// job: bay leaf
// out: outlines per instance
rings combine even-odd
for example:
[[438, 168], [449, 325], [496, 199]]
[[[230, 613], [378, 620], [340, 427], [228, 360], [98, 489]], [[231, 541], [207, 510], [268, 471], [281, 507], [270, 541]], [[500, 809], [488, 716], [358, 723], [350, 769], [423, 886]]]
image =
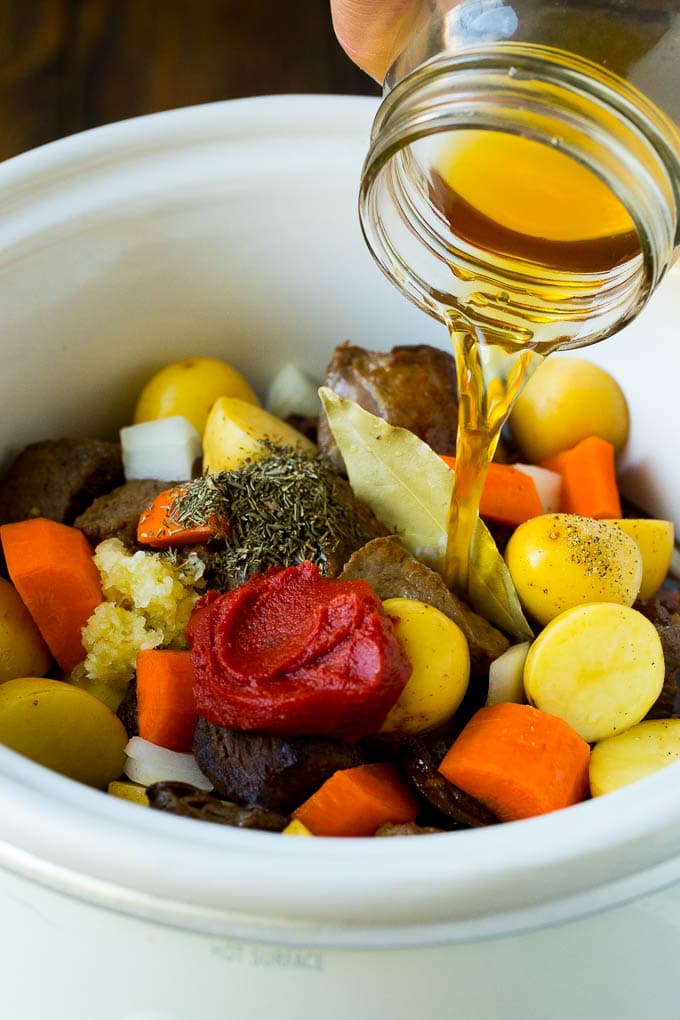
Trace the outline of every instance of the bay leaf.
[[356, 496], [370, 507], [383, 524], [397, 535], [408, 550], [421, 561], [435, 570], [441, 570], [445, 553], [448, 510], [453, 482], [453, 473], [428, 445], [408, 430], [393, 426], [352, 402], [340, 397], [327, 387], [321, 387], [319, 393], [330, 427], [343, 458], [351, 486]]
[[478, 520], [473, 539], [470, 558], [468, 595], [472, 606], [476, 612], [505, 632], [521, 640], [533, 640], [533, 632], [525, 617], [509, 571], [492, 535], [482, 520]]
[[[340, 397], [327, 387], [321, 387], [319, 394], [329, 425], [344, 461], [350, 483], [357, 498], [369, 506], [386, 527], [395, 533], [410, 552], [425, 564], [442, 574], [446, 548], [448, 516], [454, 473], [430, 447], [408, 430], [393, 426], [353, 402]], [[471, 551], [469, 599], [475, 611], [504, 631], [522, 640], [534, 637], [525, 618], [509, 572], [493, 538], [483, 522], [478, 520]]]

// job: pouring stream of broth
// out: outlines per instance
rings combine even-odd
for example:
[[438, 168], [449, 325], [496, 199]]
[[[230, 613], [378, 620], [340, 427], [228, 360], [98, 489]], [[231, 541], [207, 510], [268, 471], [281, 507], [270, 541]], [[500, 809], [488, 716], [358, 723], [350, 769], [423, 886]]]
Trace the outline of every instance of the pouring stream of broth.
[[[594, 174], [568, 156], [535, 141], [499, 132], [463, 131], [446, 144], [430, 175], [430, 199], [441, 216], [451, 225], [458, 237], [526, 274], [528, 267], [534, 267], [537, 277], [546, 271], [573, 274], [575, 291], [584, 274], [604, 284], [612, 272], [640, 257], [640, 243], [632, 220], [622, 203]], [[459, 415], [455, 479], [450, 509], [444, 572], [448, 585], [462, 594], [467, 593], [470, 550], [486, 474], [515, 399], [534, 368], [551, 351], [569, 345], [570, 335], [555, 336], [554, 321], [526, 315], [518, 301], [492, 287], [468, 297], [462, 309], [450, 309], [446, 317], [456, 361], [459, 399]], [[505, 301], [507, 310], [508, 331], [486, 327], [483, 309], [493, 303], [496, 309]]]

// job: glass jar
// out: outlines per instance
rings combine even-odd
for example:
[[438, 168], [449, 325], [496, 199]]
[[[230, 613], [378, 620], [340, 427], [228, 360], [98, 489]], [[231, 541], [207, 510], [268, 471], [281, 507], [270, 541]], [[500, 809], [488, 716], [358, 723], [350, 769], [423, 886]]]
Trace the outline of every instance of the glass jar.
[[526, 347], [541, 352], [593, 343], [618, 330], [639, 312], [676, 256], [680, 242], [680, 18], [679, 0], [580, 0], [460, 0], [456, 3], [435, 3], [431, 17], [396, 60], [387, 76], [384, 98], [375, 119], [360, 188], [360, 218], [367, 243], [382, 270], [415, 304], [444, 321], [461, 315], [490, 342], [508, 349]]

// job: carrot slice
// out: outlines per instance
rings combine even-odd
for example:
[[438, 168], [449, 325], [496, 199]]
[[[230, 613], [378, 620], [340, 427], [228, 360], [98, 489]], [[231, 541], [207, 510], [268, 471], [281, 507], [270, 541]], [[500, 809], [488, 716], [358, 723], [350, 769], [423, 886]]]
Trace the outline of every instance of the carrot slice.
[[193, 692], [194, 672], [191, 660], [191, 653], [187, 651], [147, 649], [139, 652], [136, 661], [136, 677], [139, 735], [144, 739], [173, 751], [186, 752], [191, 751], [197, 718]]
[[358, 766], [336, 772], [306, 801], [292, 813], [292, 817], [301, 822], [313, 834], [319, 836], [373, 836], [379, 826], [387, 822], [402, 823], [413, 821], [418, 813], [419, 807], [415, 798], [405, 786], [396, 767], [390, 763], [377, 763]]
[[504, 822], [547, 813], [579, 802], [587, 796], [590, 746], [562, 719], [527, 705], [505, 702], [480, 709], [467, 724], [444, 757], [439, 770], [448, 780], [487, 806]]
[[[497, 523], [515, 526], [543, 513], [544, 509], [534, 481], [531, 477], [511, 465], [491, 463], [489, 467], [482, 494], [480, 505], [480, 517]], [[455, 471], [456, 457], [440, 455], [441, 459]]]
[[160, 492], [149, 508], [142, 513], [138, 522], [137, 535], [138, 542], [155, 548], [164, 549], [173, 546], [183, 546], [207, 542], [225, 532], [224, 524], [220, 525], [218, 521], [200, 525], [188, 526], [180, 523], [173, 518], [173, 508], [175, 503], [183, 494], [184, 490], [179, 486]]
[[612, 444], [598, 436], [592, 436], [584, 439], [571, 449], [560, 452], [542, 462], [541, 466], [559, 473], [563, 479], [560, 511], [598, 519], [621, 518], [621, 505], [615, 471], [615, 451]]
[[52, 654], [63, 671], [68, 673], [86, 656], [81, 637], [82, 629], [97, 606], [104, 601], [99, 574], [93, 559], [92, 548], [82, 532], [72, 527], [44, 518], [35, 518], [0, 526], [0, 537], [10, 578], [34, 620]]

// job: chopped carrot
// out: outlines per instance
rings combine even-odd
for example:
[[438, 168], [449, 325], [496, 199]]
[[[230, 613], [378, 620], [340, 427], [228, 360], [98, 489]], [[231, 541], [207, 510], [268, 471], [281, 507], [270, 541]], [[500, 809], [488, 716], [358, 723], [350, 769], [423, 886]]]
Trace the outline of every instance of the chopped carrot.
[[562, 480], [561, 511], [598, 519], [621, 518], [621, 506], [615, 471], [615, 452], [612, 444], [598, 436], [590, 436], [573, 447], [549, 457], [540, 465], [561, 474]]
[[[543, 513], [544, 509], [533, 478], [511, 465], [490, 463], [485, 481], [480, 504], [480, 516], [497, 523], [515, 526]], [[455, 471], [456, 457], [440, 455], [441, 459]]]
[[336, 772], [306, 801], [292, 813], [292, 817], [301, 822], [313, 834], [319, 836], [372, 836], [383, 823], [404, 823], [414, 821], [420, 807], [415, 798], [405, 786], [396, 767], [390, 763], [362, 765]]
[[188, 526], [180, 523], [173, 518], [173, 508], [175, 503], [183, 494], [184, 490], [178, 486], [159, 493], [149, 508], [142, 513], [138, 522], [137, 535], [138, 542], [156, 548], [163, 549], [173, 546], [183, 546], [207, 542], [224, 533], [224, 523], [220, 526], [217, 522]]
[[193, 692], [194, 672], [189, 651], [146, 649], [138, 653], [136, 663], [136, 677], [139, 735], [150, 742], [174, 751], [187, 752], [191, 750], [197, 718]]
[[83, 627], [98, 605], [104, 601], [98, 570], [94, 562], [92, 548], [82, 532], [75, 528], [44, 518], [35, 518], [0, 526], [0, 537], [10, 578], [34, 620], [52, 654], [63, 671], [69, 673], [85, 656], [81, 635]]
[[439, 771], [451, 782], [484, 804], [504, 822], [547, 813], [579, 802], [588, 795], [589, 745], [564, 720], [528, 705], [505, 702], [480, 709], [471, 719], [454, 742], [441, 763]]

